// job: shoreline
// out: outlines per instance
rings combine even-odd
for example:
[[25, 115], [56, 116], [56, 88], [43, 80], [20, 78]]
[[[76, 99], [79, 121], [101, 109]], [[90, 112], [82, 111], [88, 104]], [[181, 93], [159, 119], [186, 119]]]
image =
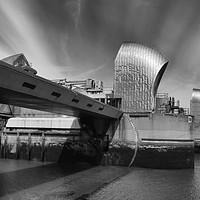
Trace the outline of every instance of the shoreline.
[[[52, 170], [51, 168], [52, 164], [43, 165], [42, 167], [47, 167], [42, 169], [40, 168], [31, 166], [27, 169], [16, 169], [16, 171], [1, 173], [2, 179], [7, 181], [4, 182], [4, 187], [0, 188], [0, 200], [27, 200], [31, 199], [38, 200], [51, 200], [55, 199], [59, 200], [66, 199], [86, 199], [90, 196], [101, 190], [120, 178], [128, 174], [132, 171], [132, 168], [116, 166], [91, 166], [85, 163], [80, 163], [77, 165], [54, 165], [57, 167]], [[64, 170], [66, 174], [60, 174], [59, 169]], [[44, 176], [48, 180], [41, 180], [44, 182], [42, 184], [40, 179]], [[50, 175], [47, 177], [45, 170], [49, 170]], [[10, 177], [14, 172], [14, 179], [12, 176], [12, 184], [10, 181]], [[78, 172], [74, 171], [73, 167], [78, 168]], [[31, 178], [26, 181], [26, 176]], [[19, 172], [21, 177], [19, 181], [19, 179]], [[34, 177], [30, 177], [31, 173]], [[22, 173], [25, 176], [21, 176]], [[36, 173], [37, 169], [39, 171]], [[71, 170], [72, 172], [67, 172]]]

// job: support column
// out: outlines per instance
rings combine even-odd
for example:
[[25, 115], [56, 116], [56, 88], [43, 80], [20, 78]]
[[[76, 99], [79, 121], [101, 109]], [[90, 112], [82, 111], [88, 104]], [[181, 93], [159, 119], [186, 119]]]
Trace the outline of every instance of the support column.
[[0, 136], [1, 134], [0, 143], [1, 141], [0, 148], [1, 148], [0, 151], [1, 157], [6, 158], [6, 151], [7, 139], [7, 135], [4, 135], [3, 132], [6, 125], [8, 119], [6, 118], [0, 117]]

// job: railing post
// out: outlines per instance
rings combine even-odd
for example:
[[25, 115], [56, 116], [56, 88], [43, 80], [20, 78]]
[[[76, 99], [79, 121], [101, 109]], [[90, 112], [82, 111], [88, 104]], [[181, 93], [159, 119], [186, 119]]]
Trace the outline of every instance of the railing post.
[[44, 161], [45, 151], [45, 135], [46, 134], [42, 133], [42, 144], [41, 157], [41, 161]]
[[16, 159], [19, 159], [20, 157], [20, 148], [21, 150], [20, 145], [20, 135], [18, 131], [16, 141]]
[[6, 154], [7, 144], [7, 134], [4, 134], [4, 138], [3, 151], [3, 158], [6, 158]]
[[28, 133], [28, 157], [27, 155], [29, 161], [31, 158], [31, 133]]

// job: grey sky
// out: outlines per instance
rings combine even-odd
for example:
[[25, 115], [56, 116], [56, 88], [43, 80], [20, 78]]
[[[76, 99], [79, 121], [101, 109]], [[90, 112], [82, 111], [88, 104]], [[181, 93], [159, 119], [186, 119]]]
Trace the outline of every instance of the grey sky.
[[152, 47], [166, 55], [170, 61], [169, 65], [161, 82], [159, 89], [160, 92], [167, 92], [181, 101], [183, 107], [188, 107], [193, 87], [200, 88], [200, 69], [199, 65], [200, 61], [200, 0], [90, 0], [0, 0], [0, 23], [1, 27], [0, 36], [0, 57], [2, 58], [16, 53], [23, 52], [28, 59], [38, 71], [38, 75], [51, 79], [60, 78], [77, 79], [96, 78], [104, 81], [104, 85], [112, 87], [114, 59], [123, 41], [131, 41]]

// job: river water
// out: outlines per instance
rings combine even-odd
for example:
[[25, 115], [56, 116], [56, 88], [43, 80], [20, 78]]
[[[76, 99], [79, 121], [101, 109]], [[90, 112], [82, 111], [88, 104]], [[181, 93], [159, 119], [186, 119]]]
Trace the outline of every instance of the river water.
[[200, 199], [200, 154], [195, 155], [195, 169], [173, 170], [164, 170], [152, 169], [138, 168], [134, 167], [130, 173], [114, 181], [90, 196], [88, 199], [93, 200], [133, 200], [131, 199], [141, 200], [196, 200]]
[[66, 165], [61, 165], [54, 163], [44, 163], [32, 161], [4, 159], [0, 159], [0, 199], [4, 200], [67, 200], [127, 200], [200, 200], [200, 153], [195, 156], [195, 169], [173, 170], [163, 170], [134, 167], [100, 166], [91, 166], [86, 164]]

